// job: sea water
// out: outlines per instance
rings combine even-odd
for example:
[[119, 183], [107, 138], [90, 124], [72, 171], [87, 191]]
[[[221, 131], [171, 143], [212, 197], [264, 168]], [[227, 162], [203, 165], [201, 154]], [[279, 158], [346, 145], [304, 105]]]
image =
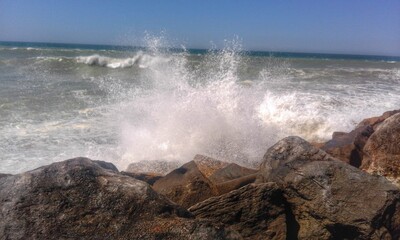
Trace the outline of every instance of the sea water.
[[113, 162], [123, 171], [129, 163], [143, 160], [190, 161], [197, 153], [248, 166], [256, 166], [268, 148], [282, 138], [291, 135], [298, 135], [310, 141], [325, 141], [330, 138], [333, 131], [350, 131], [363, 118], [379, 115], [386, 111], [400, 108], [400, 59], [395, 57], [289, 53], [245, 52], [237, 41], [228, 42], [222, 50], [188, 50], [184, 48], [174, 49], [167, 48], [156, 39], [150, 39], [147, 46], [142, 48], [130, 47], [58, 44], [18, 43], [0, 43], [0, 173], [17, 173], [65, 159], [81, 156]]

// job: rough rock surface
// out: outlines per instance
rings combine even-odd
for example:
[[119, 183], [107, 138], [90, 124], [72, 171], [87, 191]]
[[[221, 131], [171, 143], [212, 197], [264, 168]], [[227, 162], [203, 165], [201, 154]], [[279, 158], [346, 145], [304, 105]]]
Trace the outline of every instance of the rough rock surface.
[[217, 189], [207, 177], [211, 176], [215, 171], [227, 165], [226, 163], [207, 157], [197, 154], [193, 160], [176, 169], [154, 183], [153, 187], [157, 192], [166, 196], [173, 201], [187, 208], [210, 197], [218, 195]]
[[370, 137], [364, 147], [365, 157], [361, 168], [371, 173], [375, 173], [384, 176], [400, 187], [400, 112], [388, 118], [378, 126], [375, 132]]
[[230, 164], [223, 168], [216, 170], [209, 178], [212, 182], [216, 184], [240, 178], [249, 175], [256, 173], [258, 170], [248, 168], [240, 166], [234, 163], [230, 163]]
[[122, 171], [121, 174], [131, 177], [135, 178], [135, 179], [143, 181], [151, 185], [153, 185], [155, 182], [163, 177], [164, 176], [159, 174], [153, 173], [138, 173], [126, 172]]
[[100, 164], [85, 158], [77, 158], [49, 165], [21, 174], [0, 178], [0, 239], [230, 239], [236, 239], [241, 238], [233, 231], [227, 230], [221, 225], [213, 224], [205, 220], [195, 220], [189, 212], [152, 190], [148, 184], [116, 172], [111, 165]]
[[270, 148], [265, 155], [260, 170], [260, 176], [257, 182], [265, 182], [274, 181], [280, 186], [299, 226], [298, 239], [400, 239], [400, 193], [398, 188], [382, 177], [369, 175], [369, 174], [331, 157], [323, 151], [312, 146], [304, 140], [298, 137], [289, 137], [282, 140]]
[[[204, 218], [209, 219], [217, 223], [224, 223], [240, 233], [244, 239], [292, 239], [296, 237], [286, 233], [289, 228], [291, 233], [297, 233], [295, 229], [293, 232], [292, 228], [296, 229], [298, 227], [290, 225], [293, 221], [286, 221], [292, 216], [286, 214], [286, 207], [281, 191], [275, 183], [266, 183], [264, 184], [250, 184], [241, 188], [220, 196], [210, 198], [189, 208], [189, 210], [198, 218]], [[289, 222], [289, 227], [285, 223]]]
[[368, 139], [376, 130], [383, 122], [386, 119], [395, 114], [400, 113], [400, 110], [395, 110], [386, 112], [380, 116], [365, 119], [358, 124], [355, 129], [348, 133], [342, 132], [333, 132], [332, 139], [325, 143], [321, 144], [314, 144], [333, 156], [356, 167], [360, 167], [363, 163], [364, 152], [363, 149]]
[[176, 161], [158, 160], [142, 160], [144, 161], [140, 161], [132, 163], [127, 167], [126, 172], [137, 173], [150, 173], [164, 175], [172, 171], [182, 165], [181, 164], [181, 163]]

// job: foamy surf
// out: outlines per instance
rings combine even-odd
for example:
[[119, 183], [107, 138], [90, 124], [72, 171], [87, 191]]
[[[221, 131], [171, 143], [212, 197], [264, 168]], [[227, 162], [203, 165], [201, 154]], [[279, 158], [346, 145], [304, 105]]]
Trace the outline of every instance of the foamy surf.
[[148, 38], [149, 48], [144, 51], [135, 51], [55, 49], [43, 51], [18, 50], [19, 57], [4, 55], [0, 57], [5, 64], [0, 65], [1, 82], [0, 107], [0, 172], [15, 173], [56, 161], [79, 156], [112, 161], [122, 170], [131, 162], [143, 160], [169, 160], [186, 162], [198, 153], [244, 165], [252, 165], [260, 160], [266, 149], [280, 139], [289, 135], [298, 135], [310, 141], [320, 141], [328, 139], [334, 131], [348, 131], [364, 118], [380, 114], [385, 111], [399, 108], [400, 104], [400, 67], [399, 63], [390, 63], [378, 61], [366, 61], [300, 58], [278, 58], [271, 56], [253, 56], [242, 52], [241, 44], [236, 41], [228, 42], [223, 50], [207, 52], [200, 54], [183, 49], [179, 51], [168, 51], [159, 39]]

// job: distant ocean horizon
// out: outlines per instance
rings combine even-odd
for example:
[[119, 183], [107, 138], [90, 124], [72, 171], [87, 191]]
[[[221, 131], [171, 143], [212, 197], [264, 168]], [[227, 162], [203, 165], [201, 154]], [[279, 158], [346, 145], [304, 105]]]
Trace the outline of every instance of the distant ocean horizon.
[[[323, 53], [313, 52], [291, 51], [278, 51], [256, 50], [243, 50], [242, 52], [251, 56], [272, 56], [276, 57], [305, 58], [330, 59], [357, 60], [384, 61], [400, 61], [400, 56], [391, 55], [393, 56], [386, 55], [366, 54], [338, 53]], [[0, 41], [0, 46], [7, 47], [26, 47], [49, 48], [81, 49], [94, 50], [105, 50], [128, 51], [144, 50], [147, 47], [141, 46], [118, 45], [106, 44], [92, 44], [70, 43], [33, 42], [7, 41]], [[210, 49], [202, 48], [188, 48], [187, 51], [193, 54], [207, 54]], [[184, 51], [181, 49], [183, 48], [174, 47], [168, 48], [168, 50], [178, 52]]]
[[383, 112], [400, 108], [400, 57], [362, 55], [245, 51], [241, 43], [234, 40], [226, 42], [225, 46], [218, 50], [170, 48], [157, 38], [148, 39], [144, 47], [51, 43], [0, 42], [0, 173], [18, 173], [58, 161], [80, 156], [112, 162], [122, 171], [130, 163], [144, 160], [189, 161], [197, 154], [203, 154], [222, 160], [248, 166], [258, 163], [267, 149], [283, 137], [297, 135], [309, 141], [327, 141], [334, 131], [350, 131], [364, 118], [381, 115]]

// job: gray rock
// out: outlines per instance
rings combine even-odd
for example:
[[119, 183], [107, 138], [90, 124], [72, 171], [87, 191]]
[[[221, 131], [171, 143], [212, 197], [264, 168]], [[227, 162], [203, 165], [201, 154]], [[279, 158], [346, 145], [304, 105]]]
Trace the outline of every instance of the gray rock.
[[148, 184], [130, 177], [122, 175], [107, 164], [100, 164], [85, 158], [78, 158], [56, 163], [21, 174], [0, 178], [0, 239], [239, 239], [239, 235], [233, 231], [227, 230], [221, 225], [212, 224], [208, 221], [193, 219], [192, 215], [183, 208], [173, 203], [165, 197], [156, 193]]
[[274, 181], [280, 186], [300, 228], [298, 234], [298, 239], [400, 239], [400, 190], [381, 176], [373, 176], [334, 158], [328, 155], [323, 151], [312, 146], [303, 139], [296, 137], [289, 137], [282, 140], [269, 149], [265, 155], [260, 170], [261, 175], [258, 182]]

